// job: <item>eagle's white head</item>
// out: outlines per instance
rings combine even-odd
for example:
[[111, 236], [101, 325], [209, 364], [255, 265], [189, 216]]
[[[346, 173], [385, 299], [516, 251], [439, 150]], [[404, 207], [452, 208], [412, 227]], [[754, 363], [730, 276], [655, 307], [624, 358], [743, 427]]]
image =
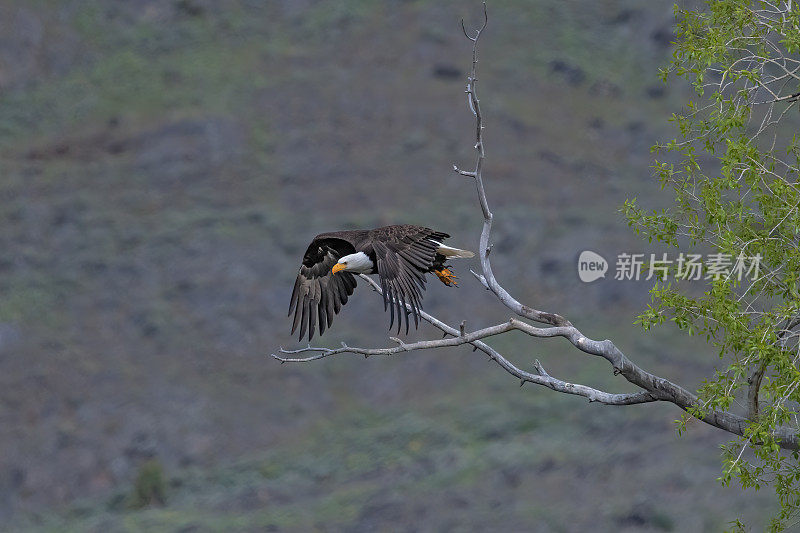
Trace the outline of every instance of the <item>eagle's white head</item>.
[[345, 271], [355, 273], [369, 273], [373, 270], [374, 264], [364, 252], [359, 251], [359, 252], [341, 257], [332, 269], [332, 273], [334, 274], [340, 271]]

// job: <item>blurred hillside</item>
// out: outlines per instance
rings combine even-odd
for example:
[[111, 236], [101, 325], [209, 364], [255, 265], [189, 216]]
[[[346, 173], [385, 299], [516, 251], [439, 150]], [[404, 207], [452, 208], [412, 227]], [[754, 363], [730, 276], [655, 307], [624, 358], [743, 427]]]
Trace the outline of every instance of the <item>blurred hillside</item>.
[[[476, 248], [481, 222], [472, 184], [451, 172], [452, 164], [470, 165], [473, 122], [462, 95], [470, 50], [457, 21], [480, 21], [480, 3], [448, 1], [182, 0], [0, 0], [0, 410], [0, 523], [19, 530], [85, 531], [140, 530], [173, 531], [491, 529], [547, 531], [717, 531], [736, 515], [759, 522], [772, 508], [767, 495], [721, 488], [716, 481], [724, 433], [695, 424], [679, 439], [672, 423], [681, 414], [671, 406], [603, 407], [518, 383], [470, 349], [416, 353], [390, 359], [335, 358], [304, 366], [279, 365], [267, 355], [279, 346], [294, 346], [285, 313], [296, 270], [309, 240], [320, 231], [413, 222], [450, 232], [457, 246]], [[566, 315], [588, 335], [608, 337], [646, 368], [695, 388], [717, 361], [701, 342], [675, 336], [671, 329], [645, 334], [631, 323], [648, 298], [648, 283], [603, 280], [587, 286], [578, 280], [574, 267], [579, 251], [592, 248], [612, 260], [620, 251], [650, 251], [628, 229], [616, 209], [629, 197], [664, 199], [651, 175], [649, 146], [673, 134], [666, 120], [687, 95], [658, 81], [655, 71], [670, 58], [672, 1], [603, 0], [591, 2], [491, 0], [490, 24], [481, 47], [480, 90], [486, 120], [487, 188], [496, 219], [493, 258], [499, 279], [523, 301]], [[558, 341], [534, 343], [508, 335], [491, 343], [525, 368], [538, 356], [553, 375], [619, 391], [629, 389], [601, 363], [578, 355]], [[509, 314], [468, 276], [469, 262], [460, 263], [461, 289], [429, 284], [425, 308], [445, 320], [475, 328], [504, 320]], [[362, 286], [320, 342], [326, 345], [387, 345], [381, 301]], [[166, 506], [136, 510], [129, 503], [138, 471], [155, 458], [166, 475]], [[423, 326], [410, 339], [437, 335]]]

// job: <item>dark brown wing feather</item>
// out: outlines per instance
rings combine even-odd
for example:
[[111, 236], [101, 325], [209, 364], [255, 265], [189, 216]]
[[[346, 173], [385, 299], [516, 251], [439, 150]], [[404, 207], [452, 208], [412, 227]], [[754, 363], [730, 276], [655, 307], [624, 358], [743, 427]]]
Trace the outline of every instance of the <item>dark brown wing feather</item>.
[[331, 270], [341, 257], [356, 252], [354, 245], [347, 240], [339, 238], [318, 236], [310, 244], [304, 256], [292, 293], [288, 316], [294, 315], [291, 334], [300, 326], [299, 337], [301, 341], [307, 330], [309, 342], [313, 337], [318, 323], [320, 336], [331, 326], [334, 317], [352, 294], [356, 286], [356, 278], [350, 273], [342, 271], [334, 275]]
[[379, 228], [370, 232], [369, 239], [375, 254], [377, 269], [383, 291], [385, 310], [388, 306], [390, 313], [390, 330], [394, 323], [396, 310], [398, 334], [405, 318], [407, 334], [410, 326], [409, 314], [413, 316], [416, 328], [418, 327], [422, 296], [426, 284], [425, 275], [433, 265], [439, 243], [450, 235], [422, 227], [404, 225]]

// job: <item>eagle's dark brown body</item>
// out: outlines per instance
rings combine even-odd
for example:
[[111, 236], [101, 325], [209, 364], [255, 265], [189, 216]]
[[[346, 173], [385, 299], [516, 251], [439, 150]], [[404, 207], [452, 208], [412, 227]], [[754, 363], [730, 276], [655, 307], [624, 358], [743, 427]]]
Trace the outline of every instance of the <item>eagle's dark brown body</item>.
[[331, 270], [343, 258], [362, 251], [373, 265], [363, 273], [378, 274], [383, 291], [384, 306], [391, 310], [390, 329], [394, 323], [396, 310], [399, 330], [404, 316], [408, 332], [410, 314], [418, 327], [422, 295], [426, 282], [425, 273], [435, 273], [448, 286], [455, 279], [445, 264], [449, 257], [471, 257], [472, 253], [441, 245], [448, 234], [420, 226], [408, 225], [395, 225], [368, 230], [354, 230], [323, 233], [313, 239], [303, 257], [290, 302], [289, 315], [294, 314], [292, 333], [300, 326], [300, 339], [308, 332], [308, 339], [312, 339], [318, 322], [320, 335], [330, 326], [334, 317], [352, 294], [356, 285], [354, 274], [346, 271], [341, 264], [337, 273]]

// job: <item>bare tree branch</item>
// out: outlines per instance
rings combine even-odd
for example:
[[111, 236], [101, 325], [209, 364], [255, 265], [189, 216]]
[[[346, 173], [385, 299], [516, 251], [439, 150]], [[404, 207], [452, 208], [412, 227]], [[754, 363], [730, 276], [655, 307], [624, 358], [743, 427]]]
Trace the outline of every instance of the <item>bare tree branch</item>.
[[[473, 43], [471, 72], [468, 78], [467, 89], [471, 109], [476, 117], [476, 141], [477, 159], [474, 171], [464, 172], [454, 165], [456, 171], [475, 180], [479, 202], [484, 218], [480, 241], [479, 255], [483, 274], [473, 273], [487, 289], [491, 290], [503, 304], [520, 316], [539, 322], [549, 324], [555, 327], [542, 329], [527, 325], [517, 328], [533, 336], [564, 336], [577, 348], [587, 353], [603, 357], [612, 364], [615, 374], [620, 374], [631, 383], [688, 411], [698, 407], [698, 398], [687, 390], [667, 380], [645, 371], [630, 361], [610, 340], [598, 341], [587, 338], [565, 318], [558, 314], [538, 310], [519, 302], [508, 293], [495, 278], [489, 257], [491, 248], [490, 241], [493, 217], [489, 207], [482, 176], [483, 163], [485, 158], [485, 147], [483, 139], [483, 119], [476, 89], [477, 77], [477, 51], [478, 41], [486, 27], [486, 21], [473, 38], [466, 35]], [[746, 418], [728, 412], [712, 411], [700, 416], [703, 421], [732, 433], [743, 435], [749, 422]], [[796, 449], [798, 445], [797, 435], [787, 430], [780, 435], [782, 447]]]
[[[279, 350], [282, 355], [313, 354], [294, 358], [271, 354], [278, 361], [296, 363], [313, 361], [344, 353], [359, 354], [367, 357], [375, 355], [387, 356], [409, 351], [469, 344], [486, 354], [510, 374], [520, 379], [521, 385], [527, 382], [547, 387], [555, 391], [585, 397], [590, 401], [611, 405], [628, 405], [658, 401], [667, 401], [694, 415], [706, 423], [734, 434], [744, 436], [751, 420], [730, 412], [704, 408], [700, 404], [697, 396], [675, 383], [646, 371], [633, 362], [610, 340], [594, 340], [582, 334], [571, 322], [561, 315], [536, 309], [518, 301], [496, 280], [490, 260], [493, 215], [489, 207], [482, 175], [485, 153], [483, 134], [484, 123], [476, 87], [477, 83], [478, 42], [489, 22], [484, 1], [484, 23], [471, 37], [462, 20], [462, 28], [466, 37], [473, 43], [471, 71], [467, 79], [466, 91], [469, 108], [476, 118], [476, 141], [474, 147], [477, 153], [474, 170], [466, 171], [453, 164], [453, 170], [461, 175], [474, 180], [484, 221], [480, 237], [479, 254], [482, 273], [471, 271], [484, 287], [492, 292], [501, 302], [518, 316], [548, 326], [538, 327], [513, 317], [506, 322], [467, 333], [465, 321], [457, 329], [424, 312], [420, 313], [423, 319], [446, 334], [442, 339], [420, 341], [408, 344], [397, 338], [391, 338], [398, 346], [386, 348], [357, 348], [344, 344], [339, 348], [308, 347], [295, 350]], [[550, 376], [538, 360], [533, 363], [535, 374], [520, 369], [482, 340], [515, 330], [539, 338], [563, 337], [579, 350], [587, 354], [601, 357], [610, 363], [615, 375], [620, 375], [641, 390], [634, 393], [610, 393], [579, 384], [569, 383]], [[784, 449], [799, 449], [798, 434], [786, 428], [777, 428], [774, 434]], [[750, 417], [757, 416], [758, 408], [757, 392], [763, 372], [754, 375], [751, 387], [756, 400], [750, 400]], [[360, 274], [376, 292], [383, 294], [378, 284], [366, 275]], [[400, 302], [401, 306], [408, 308], [406, 302]]]
[[[300, 358], [285, 358], [273, 353], [270, 355], [283, 363], [309, 362], [344, 353], [358, 354], [366, 356], [381, 355], [387, 356], [409, 351], [471, 344], [485, 353], [509, 373], [521, 380], [522, 385], [527, 382], [545, 386], [555, 391], [585, 397], [591, 402], [597, 402], [609, 405], [628, 405], [658, 401], [668, 401], [687, 411], [698, 406], [698, 397], [673, 382], [645, 371], [632, 362], [609, 340], [597, 341], [585, 337], [574, 326], [540, 328], [512, 318], [508, 322], [473, 332], [462, 337], [459, 331], [422, 310], [421, 315], [423, 319], [454, 338], [416, 342], [407, 344], [396, 338], [391, 339], [399, 345], [391, 348], [358, 348], [345, 345], [335, 349], [310, 346], [296, 350], [280, 350], [281, 354], [290, 355], [310, 352], [316, 355]], [[580, 350], [588, 354], [601, 356], [611, 363], [615, 374], [620, 374], [629, 382], [643, 389], [637, 393], [618, 394], [606, 392], [583, 385], [566, 382], [549, 376], [537, 360], [533, 366], [542, 372], [533, 374], [520, 369], [480, 339], [512, 331], [517, 330], [539, 338], [564, 337]], [[731, 413], [713, 410], [702, 415], [699, 419], [713, 426], [738, 435], [743, 435], [749, 423], [748, 419]], [[787, 449], [798, 449], [797, 435], [792, 432], [780, 430], [775, 435], [781, 439], [781, 446]], [[368, 282], [377, 293], [382, 294], [379, 284], [362, 273], [361, 278]]]
[[[283, 363], [291, 363], [308, 362], [343, 353], [359, 354], [368, 357], [374, 355], [391, 355], [408, 351], [433, 348], [469, 344], [482, 351], [509, 373], [519, 379], [522, 385], [527, 382], [547, 387], [555, 391], [585, 397], [590, 401], [611, 405], [629, 405], [657, 401], [658, 397], [648, 392], [628, 393], [610, 393], [579, 384], [570, 383], [549, 376], [538, 360], [533, 364], [538, 373], [534, 374], [520, 369], [493, 348], [484, 343], [480, 339], [514, 330], [524, 331], [523, 327], [530, 326], [515, 319], [505, 323], [462, 335], [460, 330], [452, 327], [422, 310], [420, 315], [423, 319], [453, 338], [449, 338], [405, 344], [400, 339], [392, 338], [399, 346], [388, 348], [357, 348], [344, 345], [336, 349], [312, 347], [290, 350], [280, 349], [280, 354], [289, 355], [304, 353], [315, 353], [315, 355], [299, 358], [287, 358], [274, 354], [270, 355]], [[372, 279], [366, 275], [360, 273], [360, 277], [370, 284], [374, 291], [382, 295], [381, 287]], [[552, 336], [544, 333], [543, 337]]]
[[488, 23], [488, 16], [485, 2], [483, 2], [484, 14], [484, 23], [481, 28], [477, 30], [474, 37], [470, 37], [465, 28], [464, 33], [473, 43], [471, 72], [467, 79], [466, 91], [470, 108], [476, 118], [476, 142], [474, 146], [477, 152], [477, 159], [473, 171], [464, 171], [454, 164], [452, 169], [461, 175], [473, 178], [476, 184], [479, 201], [484, 219], [484, 223], [480, 239], [480, 251], [479, 256], [483, 273], [482, 275], [474, 273], [485, 287], [492, 291], [500, 300], [504, 304], [520, 316], [539, 322], [557, 326], [567, 326], [571, 325], [566, 319], [557, 314], [540, 311], [522, 304], [512, 297], [497, 281], [493, 273], [489, 256], [491, 248], [490, 241], [493, 217], [486, 195], [482, 177], [482, 171], [485, 155], [483, 136], [484, 127], [480, 104], [477, 94], [477, 83], [478, 43]]

